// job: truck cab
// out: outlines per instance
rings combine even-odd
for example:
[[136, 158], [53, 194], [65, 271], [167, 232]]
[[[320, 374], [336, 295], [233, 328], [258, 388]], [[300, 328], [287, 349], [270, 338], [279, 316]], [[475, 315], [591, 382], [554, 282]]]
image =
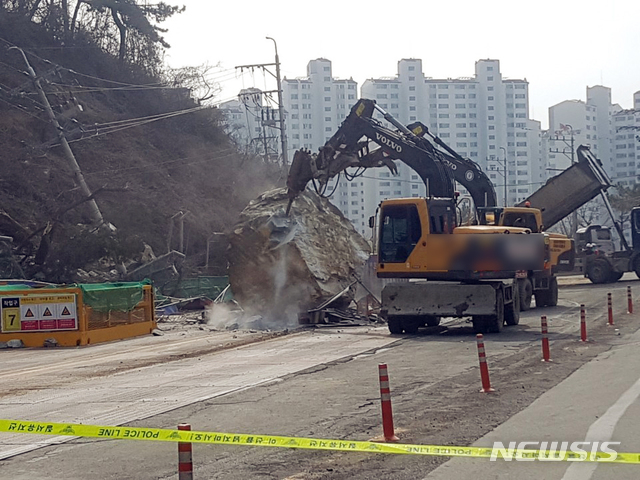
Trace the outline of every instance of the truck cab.
[[576, 233], [576, 248], [578, 252], [593, 253], [597, 251], [603, 254], [610, 254], [615, 251], [615, 247], [610, 228], [606, 226], [596, 225], [591, 225], [587, 227], [578, 229]]

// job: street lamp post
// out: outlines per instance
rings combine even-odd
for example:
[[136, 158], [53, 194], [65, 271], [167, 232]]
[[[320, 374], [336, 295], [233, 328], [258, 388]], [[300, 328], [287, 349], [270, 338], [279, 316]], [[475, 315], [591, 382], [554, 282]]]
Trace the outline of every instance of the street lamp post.
[[280, 65], [276, 41], [271, 37], [265, 37], [273, 41], [275, 50], [275, 56], [276, 76], [278, 96], [279, 118], [281, 141], [283, 167], [286, 169], [288, 165], [287, 139], [285, 131], [284, 109], [283, 106], [281, 79], [280, 72]]
[[508, 180], [507, 171], [507, 155], [505, 147], [500, 147], [500, 150], [502, 150], [504, 154], [503, 160], [504, 182], [504, 207], [507, 207], [508, 199], [508, 195], [507, 178]]

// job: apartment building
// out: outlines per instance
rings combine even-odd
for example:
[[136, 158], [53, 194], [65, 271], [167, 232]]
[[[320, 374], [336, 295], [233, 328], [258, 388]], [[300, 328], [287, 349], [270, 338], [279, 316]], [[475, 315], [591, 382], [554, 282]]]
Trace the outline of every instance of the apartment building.
[[586, 101], [576, 100], [567, 100], [549, 108], [549, 131], [545, 133], [549, 143], [547, 162], [550, 169], [564, 169], [571, 163], [570, 147], [572, 137], [575, 148], [582, 144], [589, 145], [594, 153], [602, 162], [605, 169], [615, 184], [619, 183], [628, 186], [638, 183], [639, 170], [636, 160], [640, 151], [640, 143], [637, 138], [640, 133], [640, 92], [635, 93], [633, 99], [634, 109], [625, 109], [611, 101], [611, 89], [603, 86], [593, 86], [586, 89]]
[[[293, 79], [284, 78], [282, 82], [284, 107], [287, 113], [287, 127], [289, 150], [289, 158], [293, 158], [293, 153], [302, 147], [315, 152], [333, 135], [358, 99], [357, 83], [352, 79], [333, 78], [331, 61], [320, 57], [307, 63], [307, 76]], [[365, 233], [365, 223], [363, 216], [365, 201], [365, 192], [362, 178], [352, 178], [347, 174], [342, 174], [327, 186], [326, 194], [333, 192], [331, 200], [354, 225], [361, 233]]]
[[[613, 139], [613, 164], [615, 175], [615, 183], [630, 187], [640, 182], [638, 178], [640, 171], [640, 108], [616, 111], [612, 116], [612, 122], [615, 133]], [[634, 97], [634, 104], [638, 104], [636, 96]]]

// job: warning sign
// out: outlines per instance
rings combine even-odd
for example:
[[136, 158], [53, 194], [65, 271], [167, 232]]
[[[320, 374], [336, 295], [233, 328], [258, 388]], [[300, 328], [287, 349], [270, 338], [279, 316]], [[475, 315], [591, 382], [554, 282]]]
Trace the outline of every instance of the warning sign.
[[19, 297], [0, 297], [2, 309], [2, 332], [76, 330], [78, 329], [78, 322], [75, 295], [71, 294], [30, 295]]

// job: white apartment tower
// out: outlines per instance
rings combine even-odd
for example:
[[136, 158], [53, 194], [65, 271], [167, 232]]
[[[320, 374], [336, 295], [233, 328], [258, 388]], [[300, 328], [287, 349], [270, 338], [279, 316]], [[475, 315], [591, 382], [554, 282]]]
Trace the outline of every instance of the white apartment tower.
[[633, 99], [634, 108], [626, 110], [616, 104], [611, 104], [611, 89], [603, 86], [587, 87], [587, 101], [571, 100], [562, 102], [549, 109], [549, 159], [549, 168], [565, 169], [569, 164], [570, 150], [568, 146], [572, 135], [575, 148], [583, 143], [589, 145], [594, 153], [602, 162], [605, 169], [615, 184], [619, 183], [628, 186], [638, 183], [637, 177], [640, 172], [636, 160], [640, 145], [636, 137], [640, 132], [640, 92], [635, 93]]
[[[331, 61], [321, 58], [308, 62], [306, 78], [283, 79], [283, 102], [287, 113], [287, 128], [290, 151], [289, 158], [293, 158], [293, 152], [304, 147], [315, 152], [334, 134], [358, 98], [357, 84], [353, 79], [346, 80], [333, 78]], [[326, 193], [334, 192], [331, 198], [332, 203], [339, 208], [361, 233], [365, 233], [365, 221], [364, 217], [365, 193], [363, 178], [351, 178], [347, 175], [343, 174], [329, 184]]]
[[[631, 187], [635, 184], [640, 183], [638, 176], [640, 173], [640, 107], [628, 110], [619, 110], [613, 114], [612, 121], [615, 131], [613, 143], [614, 168], [615, 174], [614, 183], [620, 184], [627, 187]], [[634, 104], [636, 104], [637, 97], [634, 95]]]
[[334, 79], [332, 75], [332, 66], [329, 60], [320, 58], [309, 62], [306, 77], [293, 79], [284, 78], [282, 82], [284, 107], [287, 112], [287, 128], [289, 144], [289, 158], [292, 158], [294, 152], [299, 149], [306, 148], [315, 151], [325, 143], [334, 133], [357, 99], [357, 83], [352, 80]]

